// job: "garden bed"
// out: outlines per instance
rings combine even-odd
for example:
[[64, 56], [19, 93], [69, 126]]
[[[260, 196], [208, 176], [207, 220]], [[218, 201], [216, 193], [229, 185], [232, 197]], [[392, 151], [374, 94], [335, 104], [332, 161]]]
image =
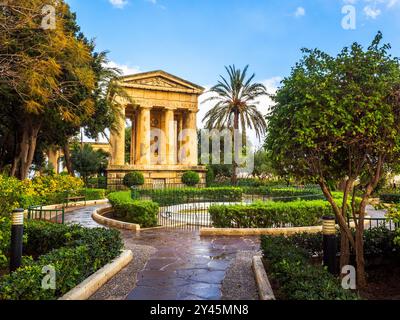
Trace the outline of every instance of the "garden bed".
[[[0, 277], [0, 300], [47, 300], [56, 299], [64, 294], [102, 267], [117, 257], [121, 252], [123, 245], [119, 232], [115, 230], [100, 228], [88, 229], [75, 225], [69, 226], [40, 221], [30, 221], [25, 224], [24, 256], [22, 266], [14, 272]], [[45, 266], [52, 266], [56, 274], [56, 289], [42, 289], [43, 270]], [[3, 221], [2, 228], [3, 234], [7, 234], [8, 229], [7, 221]], [[9, 244], [7, 240], [1, 248], [7, 248]], [[3, 261], [3, 267], [8, 265], [8, 261]], [[5, 257], [8, 258], [7, 251]]]
[[[262, 236], [262, 247], [264, 255], [264, 261], [270, 282], [277, 299], [290, 300], [305, 299], [316, 300], [323, 299], [400, 299], [400, 250], [393, 242], [395, 232], [382, 227], [365, 231], [364, 238], [366, 269], [368, 276], [368, 286], [356, 292], [342, 289], [338, 277], [333, 276], [321, 267], [322, 245], [322, 234], [296, 234], [289, 237], [281, 236]], [[337, 239], [339, 245], [339, 235]], [[355, 260], [353, 255], [351, 260]]]

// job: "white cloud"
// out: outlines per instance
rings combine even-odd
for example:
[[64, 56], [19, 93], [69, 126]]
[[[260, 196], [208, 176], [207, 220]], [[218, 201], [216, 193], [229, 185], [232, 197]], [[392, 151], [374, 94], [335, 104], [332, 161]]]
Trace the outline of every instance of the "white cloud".
[[[205, 115], [214, 105], [216, 101], [211, 101], [203, 102], [210, 97], [214, 95], [208, 91], [212, 85], [205, 85], [206, 90], [204, 94], [200, 96], [199, 101], [199, 111], [197, 115], [197, 122], [198, 128], [204, 128], [205, 123], [202, 121]], [[263, 115], [267, 114], [273, 104], [273, 102], [269, 96], [264, 96], [256, 100], [257, 104], [258, 102], [257, 108]], [[273, 77], [262, 81], [259, 81], [266, 86], [268, 94], [274, 94], [276, 91], [282, 78], [280, 77]], [[259, 141], [256, 136], [254, 130], [248, 130], [247, 133], [251, 142], [252, 142], [254, 146], [258, 147], [262, 145], [263, 141]]]
[[109, 0], [109, 1], [115, 8], [119, 8], [121, 9], [125, 7], [128, 3], [128, 1], [126, 0]]
[[305, 8], [302, 7], [298, 7], [295, 12], [294, 15], [296, 17], [300, 17], [305, 16], [306, 12]]
[[380, 14], [381, 16], [382, 11], [379, 9], [378, 8], [367, 5], [368, 6], [365, 6], [363, 10], [365, 15], [369, 18], [376, 19]]
[[117, 68], [121, 70], [123, 76], [124, 75], [129, 75], [141, 72], [140, 68], [136, 66], [134, 67], [126, 66], [128, 65], [119, 64], [113, 61], [109, 61], [107, 64], [107, 66], [113, 68]]
[[389, 0], [387, 6], [388, 8], [392, 8], [393, 7], [400, 2], [398, 1], [400, 0]]

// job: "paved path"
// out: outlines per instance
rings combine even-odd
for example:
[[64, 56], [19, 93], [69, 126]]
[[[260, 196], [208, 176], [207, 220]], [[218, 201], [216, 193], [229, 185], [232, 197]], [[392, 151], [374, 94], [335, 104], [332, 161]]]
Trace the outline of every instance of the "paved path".
[[[200, 237], [197, 231], [191, 231], [179, 229], [158, 230], [142, 232], [138, 235], [130, 234], [132, 241], [138, 244], [151, 245], [157, 250], [150, 258], [143, 270], [138, 273], [137, 287], [128, 294], [127, 299], [144, 300], [185, 300], [210, 299], [214, 300], [222, 298], [221, 289], [226, 272], [235, 259], [238, 252], [245, 251], [251, 251], [255, 254], [259, 247], [258, 237]], [[250, 299], [254, 297], [254, 292], [250, 292], [245, 298]], [[251, 266], [247, 265], [247, 272], [251, 272]], [[250, 283], [251, 288], [256, 288]]]
[[[124, 240], [125, 248], [132, 250], [134, 255], [133, 261], [95, 293], [90, 299], [131, 299], [144, 300], [229, 299], [257, 299], [257, 291], [251, 267], [251, 257], [259, 251], [259, 237], [200, 237], [198, 230], [178, 229], [165, 229], [145, 230], [138, 233], [126, 231], [121, 231]], [[90, 228], [101, 226], [91, 219], [91, 214], [94, 209], [102, 206], [93, 206], [84, 208], [79, 208], [67, 214], [65, 219], [66, 223], [77, 223]]]

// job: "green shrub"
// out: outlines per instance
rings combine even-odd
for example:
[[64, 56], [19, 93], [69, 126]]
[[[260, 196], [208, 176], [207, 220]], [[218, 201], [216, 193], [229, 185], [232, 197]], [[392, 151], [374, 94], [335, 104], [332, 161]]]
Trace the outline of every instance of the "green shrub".
[[126, 174], [123, 179], [123, 185], [129, 188], [136, 186], [143, 185], [145, 181], [144, 182], [144, 177], [142, 173], [140, 172], [135, 171]]
[[118, 218], [122, 219], [127, 222], [139, 224], [142, 227], [153, 227], [157, 226], [158, 218], [158, 214], [159, 206], [155, 203], [151, 201], [145, 201], [133, 200], [130, 195], [129, 191], [123, 191], [121, 192], [116, 192], [108, 194], [108, 198], [112, 206], [114, 211], [114, 215]]
[[7, 267], [8, 263], [8, 253], [10, 244], [11, 232], [11, 220], [5, 217], [0, 217], [0, 269]]
[[268, 263], [268, 270], [273, 279], [277, 280], [279, 284], [278, 298], [292, 300], [351, 300], [358, 299], [357, 295], [347, 290], [342, 289], [339, 280], [332, 275], [325, 269], [320, 266], [311, 265], [309, 260], [310, 258], [307, 251], [292, 244], [288, 238], [277, 236], [262, 236], [261, 241], [261, 246], [264, 256]]
[[183, 183], [187, 186], [194, 186], [200, 182], [200, 178], [198, 173], [193, 171], [185, 171], [187, 172], [183, 173], [182, 178], [181, 178]]
[[[35, 259], [24, 258], [23, 266], [11, 274], [3, 276], [0, 280], [0, 300], [5, 299], [44, 300], [55, 299], [67, 292], [101, 267], [118, 256], [123, 246], [121, 237], [119, 232], [111, 229], [99, 228], [89, 229], [78, 226], [59, 225], [41, 221], [29, 221], [26, 225], [26, 232], [28, 241], [24, 248], [25, 253], [33, 254]], [[42, 290], [43, 266], [54, 266], [56, 273], [56, 290]]]
[[105, 189], [95, 189], [87, 188], [89, 189], [84, 189], [79, 191], [79, 195], [85, 196], [87, 201], [93, 200], [97, 200], [104, 199], [105, 197]]
[[211, 206], [209, 210], [214, 227], [231, 228], [261, 228], [291, 226], [311, 226], [320, 224], [320, 219], [324, 216], [334, 214], [330, 205], [327, 201], [319, 200], [313, 201], [303, 201], [281, 202], [268, 201], [266, 202], [257, 202], [247, 205], [242, 204], [236, 205], [227, 205], [229, 206], [219, 205]]
[[187, 188], [168, 189], [145, 189], [134, 191], [132, 191], [132, 199], [149, 199], [157, 203], [161, 206], [167, 206], [187, 203], [204, 202], [236, 202], [242, 200], [242, 189], [234, 187], [206, 188], [193, 188], [185, 187]]

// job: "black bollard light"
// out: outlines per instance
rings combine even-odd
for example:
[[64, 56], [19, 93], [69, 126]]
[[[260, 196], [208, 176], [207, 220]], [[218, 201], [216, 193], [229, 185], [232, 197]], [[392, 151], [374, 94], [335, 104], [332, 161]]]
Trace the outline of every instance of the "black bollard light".
[[12, 213], [12, 224], [11, 237], [10, 260], [10, 272], [14, 271], [21, 266], [22, 261], [23, 239], [23, 227], [24, 213], [24, 209], [15, 209]]
[[336, 255], [337, 251], [336, 232], [335, 218], [330, 216], [324, 216], [323, 219], [323, 265], [327, 267], [328, 271], [332, 274], [336, 274]]

